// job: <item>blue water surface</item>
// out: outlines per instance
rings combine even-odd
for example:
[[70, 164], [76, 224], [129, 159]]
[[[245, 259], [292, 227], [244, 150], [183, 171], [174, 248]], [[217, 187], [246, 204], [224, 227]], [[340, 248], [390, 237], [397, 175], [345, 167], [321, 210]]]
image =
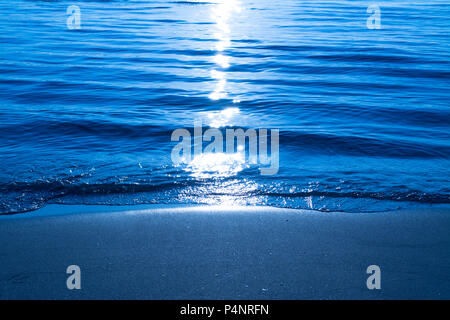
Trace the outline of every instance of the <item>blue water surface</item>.
[[[77, 204], [183, 204], [270, 205], [291, 208], [360, 212], [450, 205], [450, 8], [448, 1], [391, 1], [378, 3], [381, 11], [381, 29], [367, 28], [368, 7], [373, 1], [218, 0], [204, 1], [16, 1], [0, 0], [0, 213], [13, 213], [33, 210], [50, 203]], [[228, 128], [279, 129], [279, 169], [276, 175], [260, 175], [260, 165], [224, 162], [210, 164], [214, 159], [206, 158], [197, 165], [173, 165], [171, 152], [176, 143], [170, 140], [174, 129], [185, 128], [192, 132], [196, 120], [201, 120], [205, 128], [218, 127], [223, 133]], [[69, 29], [67, 9], [71, 4], [80, 7], [80, 29]]]

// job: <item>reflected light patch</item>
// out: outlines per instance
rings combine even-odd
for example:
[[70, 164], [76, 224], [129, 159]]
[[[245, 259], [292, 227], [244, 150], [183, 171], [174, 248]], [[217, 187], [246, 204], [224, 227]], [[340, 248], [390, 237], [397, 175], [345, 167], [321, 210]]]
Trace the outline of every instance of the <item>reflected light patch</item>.
[[223, 208], [228, 208], [228, 206], [235, 207], [241, 205], [245, 206], [261, 204], [266, 202], [265, 197], [253, 194], [260, 188], [259, 184], [253, 181], [245, 179], [232, 179], [228, 180], [220, 179], [216, 179], [212, 182], [205, 185], [190, 187], [183, 191], [179, 196], [181, 200], [188, 200], [192, 202], [212, 205]]
[[219, 80], [225, 80], [225, 73], [220, 71], [215, 70], [211, 70], [210, 74], [212, 78]]
[[245, 156], [242, 152], [232, 153], [233, 154], [223, 153], [205, 153], [195, 156], [193, 160], [188, 164], [185, 170], [190, 171], [192, 176], [199, 178], [227, 177], [234, 176], [245, 168]]
[[[218, 30], [213, 36], [219, 41], [215, 44], [215, 48], [218, 52], [213, 59], [216, 65], [221, 68], [229, 68], [230, 66], [229, 57], [221, 53], [223, 53], [231, 45], [230, 32], [231, 34], [230, 19], [235, 12], [241, 12], [240, 2], [236, 0], [217, 0], [216, 5], [211, 10], [211, 17], [215, 24]], [[216, 75], [212, 74], [218, 70], [212, 70], [211, 75], [213, 79], [218, 79], [214, 91], [209, 94], [209, 98], [212, 100], [217, 100], [227, 98], [228, 95], [226, 91], [226, 74], [223, 73], [220, 78]]]
[[219, 54], [215, 56], [214, 57], [214, 62], [220, 66], [220, 67], [224, 68], [228, 68], [230, 66], [229, 61], [229, 57], [227, 56], [221, 55], [223, 54]]
[[215, 46], [215, 49], [218, 51], [223, 51], [231, 45], [231, 39], [230, 41], [229, 37], [225, 37], [225, 36], [220, 34], [216, 34], [216, 38], [220, 40], [219, 41]]
[[208, 116], [209, 126], [214, 128], [218, 128], [227, 126], [231, 126], [233, 118], [239, 114], [240, 114], [240, 109], [236, 107], [230, 107], [218, 112], [209, 112], [207, 116]]
[[227, 83], [225, 75], [225, 73], [220, 71], [215, 70], [211, 70], [210, 75], [211, 73], [211, 77], [218, 80], [216, 84], [215, 88], [213, 92], [209, 94], [209, 98], [213, 100], [217, 100], [222, 99], [227, 97], [227, 93], [225, 91], [226, 83]]

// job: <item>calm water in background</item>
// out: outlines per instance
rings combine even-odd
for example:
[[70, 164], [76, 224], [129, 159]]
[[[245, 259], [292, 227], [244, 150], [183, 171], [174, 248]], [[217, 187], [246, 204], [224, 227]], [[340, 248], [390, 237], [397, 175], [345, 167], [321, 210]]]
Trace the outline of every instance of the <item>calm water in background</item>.
[[[216, 1], [12, 1], [0, 0], [0, 213], [11, 213], [36, 209], [48, 203], [126, 204], [153, 203], [272, 205], [283, 207], [351, 211], [372, 211], [411, 207], [448, 206], [450, 202], [450, 61], [450, 7], [447, 1], [380, 1], [382, 30], [371, 30], [366, 27], [368, 1], [270, 1], [266, 0]], [[206, 163], [204, 168], [174, 167], [169, 156], [175, 143], [170, 141], [171, 133], [178, 128], [192, 129], [195, 119], [202, 119], [206, 126], [225, 128], [276, 128], [280, 130], [280, 171], [274, 176], [261, 176], [256, 164], [220, 173], [210, 172]], [[68, 30], [66, 8], [75, 3], [81, 8], [81, 30]]]

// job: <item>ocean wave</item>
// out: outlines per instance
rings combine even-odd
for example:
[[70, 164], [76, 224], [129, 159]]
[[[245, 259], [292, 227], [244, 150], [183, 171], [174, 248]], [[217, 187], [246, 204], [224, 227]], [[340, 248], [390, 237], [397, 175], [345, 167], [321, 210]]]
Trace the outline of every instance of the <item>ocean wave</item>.
[[[0, 1], [0, 40], [2, 44], [0, 55], [0, 213], [11, 213], [33, 210], [50, 203], [124, 204], [153, 203], [219, 204], [225, 202], [249, 205], [272, 205], [284, 207], [358, 212], [384, 210], [405, 206], [449, 205], [450, 119], [448, 78], [450, 78], [449, 7], [442, 1], [381, 4], [382, 28], [374, 30], [366, 28], [367, 4], [363, 2], [336, 1], [304, 2], [289, 0], [277, 2], [267, 1], [80, 1], [81, 29], [72, 30], [67, 27], [67, 3], [63, 1]], [[227, 129], [279, 129], [280, 167], [276, 176], [261, 176], [258, 165], [245, 165], [229, 177], [212, 174], [211, 178], [200, 178], [184, 167], [172, 164], [171, 151], [177, 141], [170, 141], [173, 130], [184, 128], [193, 133], [195, 120], [203, 120], [203, 130], [218, 126], [223, 135]], [[227, 110], [235, 110], [228, 120], [223, 117]]]

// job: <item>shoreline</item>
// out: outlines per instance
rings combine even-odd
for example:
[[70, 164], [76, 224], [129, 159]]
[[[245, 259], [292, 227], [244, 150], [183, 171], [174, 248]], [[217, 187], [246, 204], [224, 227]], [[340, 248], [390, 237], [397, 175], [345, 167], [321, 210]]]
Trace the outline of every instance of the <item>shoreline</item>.
[[[261, 207], [157, 206], [153, 205], [131, 206], [90, 206], [50, 205], [31, 213], [0, 217], [0, 254], [2, 265], [0, 272], [0, 299], [441, 299], [450, 299], [450, 254], [450, 208], [406, 210], [375, 213], [359, 213], [327, 212]], [[370, 265], [379, 265], [381, 270], [381, 290], [369, 290], [366, 286], [367, 275], [366, 268]], [[81, 290], [68, 290], [66, 268], [70, 265], [78, 265], [81, 270]]]

